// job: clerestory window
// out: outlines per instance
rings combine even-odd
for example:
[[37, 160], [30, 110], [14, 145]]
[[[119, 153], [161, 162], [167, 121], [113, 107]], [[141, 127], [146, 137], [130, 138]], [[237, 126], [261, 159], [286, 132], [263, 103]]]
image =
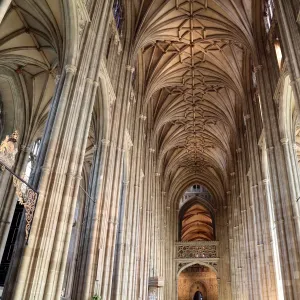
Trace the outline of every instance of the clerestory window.
[[265, 2], [264, 15], [264, 19], [266, 30], [268, 33], [271, 27], [272, 21], [274, 14], [274, 9], [275, 5], [274, 4], [274, 0], [266, 0]]
[[33, 170], [35, 165], [38, 154], [40, 149], [41, 144], [41, 140], [40, 138], [36, 140], [33, 145], [29, 155], [29, 160], [26, 167], [25, 175], [24, 177], [25, 181], [28, 181]]
[[113, 14], [115, 19], [117, 30], [118, 28], [118, 30], [120, 34], [122, 30], [123, 20], [123, 7], [121, 2], [123, 2], [120, 0], [116, 0], [114, 1], [113, 10]]

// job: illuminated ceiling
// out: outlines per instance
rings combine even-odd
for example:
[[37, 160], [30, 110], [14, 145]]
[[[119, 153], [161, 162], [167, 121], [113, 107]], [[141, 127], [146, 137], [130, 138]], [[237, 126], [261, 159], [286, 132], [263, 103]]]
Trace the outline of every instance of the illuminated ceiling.
[[153, 147], [157, 149], [159, 158], [158, 172], [176, 185], [176, 181], [185, 182], [187, 188], [196, 178], [199, 183], [204, 183], [214, 192], [220, 192], [224, 187], [233, 157], [238, 127], [237, 119], [241, 112], [242, 103], [245, 96], [245, 83], [247, 70], [245, 60], [249, 58], [249, 49], [251, 14], [250, 1], [234, 0], [221, 1], [203, 0], [176, 0], [162, 1], [154, 0], [148, 1], [136, 2], [138, 21], [136, 44], [138, 59], [138, 70], [143, 87], [145, 109], [148, 113], [148, 126], [151, 127]]
[[208, 210], [203, 206], [197, 203], [187, 210], [184, 215], [182, 220], [181, 241], [210, 241], [214, 239], [213, 226], [212, 219], [210, 214]]

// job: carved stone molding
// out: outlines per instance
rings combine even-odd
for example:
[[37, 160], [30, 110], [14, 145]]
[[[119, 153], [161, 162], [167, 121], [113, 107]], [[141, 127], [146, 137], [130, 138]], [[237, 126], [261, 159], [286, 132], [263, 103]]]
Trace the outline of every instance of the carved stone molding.
[[74, 65], [66, 65], [65, 67], [66, 73], [70, 73], [75, 74], [77, 70], [77, 67]]
[[9, 136], [7, 135], [5, 139], [2, 142], [0, 146], [0, 164], [1, 162], [4, 164], [9, 168], [12, 168], [15, 163], [16, 154], [18, 153], [18, 142], [19, 134], [17, 130], [16, 130]]
[[81, 0], [77, 0], [78, 19], [78, 21], [79, 35], [81, 36], [85, 27], [87, 22], [90, 22], [90, 18], [86, 7], [85, 1]]
[[103, 86], [103, 87], [108, 95], [110, 107], [111, 106], [115, 103], [116, 97], [114, 89], [112, 85], [110, 77], [106, 67], [106, 64], [103, 59], [101, 59], [100, 66], [100, 74], [99, 74], [104, 83]]
[[211, 258], [218, 258], [218, 248], [219, 242], [215, 241], [208, 242], [204, 241], [201, 241], [197, 242], [180, 242], [176, 243], [176, 258], [179, 259], [204, 258], [202, 259]]
[[151, 287], [163, 287], [164, 285], [164, 278], [162, 277], [150, 277], [148, 282], [148, 286]]
[[125, 135], [125, 148], [127, 151], [131, 150], [132, 146], [133, 148], [133, 143], [130, 135], [128, 130], [126, 128]]

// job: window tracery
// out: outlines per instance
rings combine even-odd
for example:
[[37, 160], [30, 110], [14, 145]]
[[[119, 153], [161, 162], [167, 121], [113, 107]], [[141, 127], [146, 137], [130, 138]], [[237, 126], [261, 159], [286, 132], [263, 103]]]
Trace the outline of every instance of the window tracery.
[[118, 28], [118, 30], [120, 34], [122, 30], [123, 20], [123, 7], [121, 1], [122, 0], [115, 0], [113, 7], [113, 14], [115, 19], [117, 30]]
[[24, 179], [27, 181], [28, 181], [34, 169], [38, 154], [39, 154], [39, 152], [41, 144], [41, 140], [39, 137], [34, 143], [31, 150], [29, 154], [29, 159], [26, 167]]
[[274, 15], [274, 10], [275, 6], [274, 4], [274, 0], [267, 0], [265, 1], [264, 16], [264, 20], [267, 33], [268, 31], [269, 33], [272, 24], [272, 20]]

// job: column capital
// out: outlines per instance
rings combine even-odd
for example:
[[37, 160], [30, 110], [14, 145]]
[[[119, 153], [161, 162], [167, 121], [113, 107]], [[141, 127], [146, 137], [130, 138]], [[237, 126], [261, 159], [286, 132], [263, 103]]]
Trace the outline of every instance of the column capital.
[[262, 70], [263, 66], [261, 65], [256, 65], [258, 66], [254, 66], [254, 72], [257, 73], [258, 71]]
[[265, 184], [268, 184], [269, 183], [269, 179], [267, 178], [265, 179], [264, 179], [261, 181]]
[[106, 139], [102, 139], [101, 141], [102, 145], [107, 146], [110, 144], [110, 141]]
[[135, 68], [129, 65], [126, 65], [126, 70], [132, 73], [135, 71]]
[[148, 118], [146, 116], [141, 114], [139, 117], [142, 121], [144, 121]]
[[158, 288], [159, 287], [163, 287], [164, 285], [164, 278], [160, 277], [150, 277], [148, 282], [148, 286], [150, 287], [154, 287]]
[[87, 83], [91, 85], [95, 82], [94, 81], [92, 78], [87, 77], [86, 80]]
[[288, 144], [289, 143], [289, 139], [287, 138], [284, 138], [280, 139], [280, 142], [284, 145]]
[[74, 65], [66, 65], [65, 67], [66, 73], [70, 73], [75, 74], [77, 70], [76, 66]]

